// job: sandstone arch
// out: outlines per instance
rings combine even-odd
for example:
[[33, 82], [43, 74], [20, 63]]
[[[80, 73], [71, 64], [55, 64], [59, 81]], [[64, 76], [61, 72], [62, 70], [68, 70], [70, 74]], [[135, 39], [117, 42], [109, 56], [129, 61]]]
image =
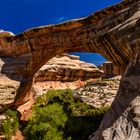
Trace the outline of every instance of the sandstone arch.
[[[0, 41], [1, 72], [0, 79], [9, 79], [9, 85], [11, 81], [17, 81], [18, 83], [14, 82], [16, 86], [9, 87], [9, 92], [13, 92], [16, 96], [14, 104], [18, 106], [18, 105], [23, 103], [26, 95], [30, 93], [31, 83], [32, 85], [33, 76], [38, 69], [48, 60], [54, 56], [66, 52], [75, 52], [79, 51], [90, 52], [94, 52], [99, 53], [117, 65], [125, 69], [129, 62], [130, 66], [127, 68], [121, 83], [120, 88], [117, 96], [112, 106], [111, 110], [105, 117], [96, 136], [90, 139], [108, 140], [111, 139], [115, 140], [126, 139], [139, 139], [139, 119], [137, 118], [136, 120], [132, 113], [138, 114], [137, 112], [138, 104], [135, 103], [138, 102], [139, 91], [138, 89], [139, 83], [137, 79], [140, 73], [139, 70], [139, 38], [140, 4], [140, 0], [125, 0], [125, 1], [97, 12], [87, 17], [80, 19], [69, 21], [61, 24], [55, 25], [51, 25], [32, 29], [15, 36], [12, 36], [5, 32], [1, 32]], [[135, 96], [131, 97], [130, 95], [130, 100], [123, 101], [127, 95], [123, 93], [132, 94], [131, 92], [135, 92]], [[125, 83], [132, 87], [124, 90], [123, 89]], [[3, 89], [2, 93], [6, 96], [7, 89]], [[127, 124], [122, 127], [120, 125], [124, 123]], [[129, 132], [128, 134], [127, 126], [131, 126], [129, 128]], [[130, 80], [134, 80], [135, 86]], [[122, 105], [123, 109], [120, 109], [120, 105]], [[109, 118], [108, 125], [106, 121]], [[128, 81], [124, 82], [127, 77]], [[3, 87], [4, 82], [0, 87]], [[3, 108], [1, 105], [1, 111]], [[119, 118], [122, 121], [118, 121]], [[123, 131], [125, 133], [119, 133]], [[131, 135], [133, 133], [136, 135]], [[0, 105], [2, 104], [0, 101]]]

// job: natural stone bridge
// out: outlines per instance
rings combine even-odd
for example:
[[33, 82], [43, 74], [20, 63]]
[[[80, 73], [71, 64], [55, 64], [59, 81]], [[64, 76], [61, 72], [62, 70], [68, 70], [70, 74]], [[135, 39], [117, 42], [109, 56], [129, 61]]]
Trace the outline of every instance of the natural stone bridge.
[[[139, 140], [140, 138], [140, 91], [140, 80], [139, 82], [140, 74], [140, 49], [139, 45], [140, 29], [140, 0], [125, 0], [125, 1], [97, 12], [87, 17], [80, 19], [72, 20], [61, 24], [45, 26], [26, 31], [18, 35], [14, 36], [7, 32], [0, 32], [0, 58], [1, 56], [0, 65], [1, 69], [0, 82], [0, 106], [1, 112], [5, 107], [4, 99], [9, 101], [7, 104], [13, 104], [17, 106], [29, 100], [25, 97], [31, 93], [31, 86], [35, 72], [51, 58], [58, 54], [61, 54], [65, 52], [88, 52], [99, 53], [123, 69], [126, 69], [123, 75], [118, 93], [109, 112], [105, 116], [98, 131], [96, 132], [95, 136], [91, 136], [90, 139], [97, 140]], [[9, 100], [15, 96], [15, 101], [11, 103]]]

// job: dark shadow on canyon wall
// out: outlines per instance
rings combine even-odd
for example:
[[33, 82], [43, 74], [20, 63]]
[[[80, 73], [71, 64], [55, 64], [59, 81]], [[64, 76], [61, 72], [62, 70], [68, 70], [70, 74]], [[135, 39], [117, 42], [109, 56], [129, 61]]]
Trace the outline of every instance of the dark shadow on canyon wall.
[[[103, 119], [99, 129], [98, 128], [97, 134], [96, 134], [91, 135], [89, 139], [91, 139], [95, 136], [96, 137], [92, 139], [105, 139], [104, 138], [102, 135], [104, 130], [106, 130], [109, 128], [113, 128], [113, 126], [120, 125], [124, 122], [120, 122], [122, 121], [128, 121], [126, 122], [125, 123], [127, 128], [127, 125], [127, 124], [131, 124], [131, 126], [137, 129], [139, 122], [135, 121], [134, 120], [134, 119], [137, 114], [134, 113], [135, 104], [137, 105], [136, 101], [134, 101], [139, 95], [140, 97], [140, 89], [139, 91], [140, 83], [139, 79], [140, 77], [140, 53], [138, 52], [129, 64], [120, 82], [120, 84], [117, 95], [114, 100], [110, 109], [109, 112], [107, 112]], [[112, 129], [110, 133], [110, 135], [114, 133], [117, 131], [117, 127], [115, 130]], [[118, 122], [116, 121], [120, 119], [121, 116], [122, 118], [122, 120]], [[127, 132], [126, 128], [123, 128], [125, 132], [126, 130]], [[116, 124], [119, 123], [121, 123], [120, 124]], [[113, 140], [113, 135], [112, 138]], [[124, 117], [125, 116], [127, 117]]]
[[4, 74], [5, 75], [10, 79], [22, 82], [24, 82], [25, 78], [28, 73], [28, 70], [26, 68], [27, 66], [25, 65], [29, 64], [26, 62], [30, 61], [28, 59], [28, 57], [4, 57], [6, 58], [2, 57], [1, 58], [1, 62], [4, 63], [1, 70], [1, 74]]
[[30, 56], [26, 55], [28, 56], [22, 55], [24, 56], [14, 57], [1, 57], [1, 62], [0, 62], [2, 66], [1, 71], [1, 75], [4, 75], [10, 79], [13, 80], [20, 82], [20, 85], [17, 90], [16, 88], [17, 95], [16, 93], [15, 101], [20, 98], [22, 98], [22, 94], [24, 98], [24, 93], [28, 93], [30, 90], [32, 85], [33, 77], [34, 76], [29, 75], [30, 73], [27, 68], [28, 67], [27, 65], [30, 60]]

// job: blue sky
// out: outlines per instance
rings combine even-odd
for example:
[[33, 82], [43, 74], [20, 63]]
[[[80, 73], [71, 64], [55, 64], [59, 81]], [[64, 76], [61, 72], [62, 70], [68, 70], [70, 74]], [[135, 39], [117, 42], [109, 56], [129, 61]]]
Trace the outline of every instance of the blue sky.
[[59, 23], [60, 22], [71, 19], [86, 16], [98, 10], [118, 2], [121, 0], [1, 0], [0, 17], [0, 28], [2, 29], [11, 31], [17, 34], [18, 33], [24, 31], [24, 30], [29, 28], [43, 25]]
[[72, 19], [77, 18], [83, 17], [89, 15], [94, 12], [105, 7], [112, 5], [121, 1], [122, 0], [0, 0], [1, 5], [0, 10], [0, 29], [7, 30], [17, 34], [25, 30], [30, 28], [44, 25], [60, 23], [61, 22]]

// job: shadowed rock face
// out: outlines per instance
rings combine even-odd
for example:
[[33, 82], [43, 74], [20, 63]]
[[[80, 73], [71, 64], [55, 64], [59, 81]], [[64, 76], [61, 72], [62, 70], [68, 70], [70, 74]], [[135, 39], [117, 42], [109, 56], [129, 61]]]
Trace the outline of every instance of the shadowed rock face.
[[[130, 111], [129, 105], [135, 103], [135, 97], [138, 102], [138, 97], [131, 95], [133, 94], [138, 95], [139, 88], [131, 84], [138, 84], [137, 80], [139, 73], [139, 61], [131, 61], [136, 52], [139, 52], [140, 20], [140, 0], [125, 0], [125, 1], [97, 12], [87, 17], [80, 19], [69, 21], [61, 24], [55, 25], [51, 25], [32, 29], [18, 35], [14, 36], [7, 32], [1, 32], [0, 39], [0, 53], [1, 61], [0, 59], [1, 73], [0, 78], [2, 81], [0, 84], [2, 94], [6, 97], [9, 92], [15, 97], [14, 105], [18, 106], [19, 105], [27, 101], [28, 94], [32, 94], [30, 92], [34, 74], [42, 66], [51, 58], [58, 54], [61, 54], [67, 52], [80, 52], [78, 51], [88, 52], [99, 53], [119, 67], [125, 69], [129, 62], [131, 63], [131, 67], [128, 67], [127, 71], [121, 82], [120, 89], [112, 107], [112, 109], [108, 114], [110, 120], [108, 124], [105, 124], [108, 122], [103, 122], [99, 130], [99, 135], [104, 131], [104, 135], [98, 138], [98, 132], [95, 139], [107, 139], [108, 132], [104, 130], [111, 129], [110, 131], [111, 135], [110, 139], [118, 140], [123, 139], [129, 139], [130, 134], [134, 131], [136, 135], [132, 138], [138, 139], [139, 135], [138, 131], [139, 129], [138, 117], [136, 123], [132, 123], [128, 129], [130, 133], [128, 134], [121, 132], [121, 136], [115, 137], [120, 131], [120, 127], [116, 123], [120, 118], [120, 122], [124, 123], [122, 113], [128, 117]], [[0, 98], [1, 111], [3, 108], [3, 103]], [[114, 109], [118, 109], [117, 115], [115, 115]], [[118, 131], [112, 131], [118, 127]], [[14, 82], [11, 87], [7, 85], [11, 85], [11, 82]], [[10, 95], [8, 99], [11, 104]], [[117, 125], [112, 128], [113, 123]], [[4, 88], [7, 86], [10, 87], [8, 89]], [[130, 85], [127, 91], [126, 87]], [[120, 107], [123, 101], [124, 105]], [[127, 118], [125, 123], [129, 122]], [[125, 97], [129, 97], [130, 95], [130, 100]], [[133, 63], [135, 64], [133, 68]], [[133, 77], [133, 72], [135, 72]], [[132, 83], [133, 79], [135, 81]], [[132, 111], [137, 113], [137, 111]], [[112, 113], [114, 115], [109, 115]], [[128, 112], [125, 114], [124, 112]]]
[[133, 59], [129, 64], [121, 80], [120, 85], [117, 96], [115, 98], [110, 110], [104, 117], [101, 124], [99, 130], [88, 139], [93, 140], [139, 140], [140, 138], [140, 132], [139, 134], [140, 128], [140, 81], [140, 51], [138, 51]]
[[114, 65], [112, 62], [108, 61], [109, 62], [104, 62], [99, 68], [103, 70], [104, 71], [104, 75], [103, 78], [107, 78], [115, 76], [120, 75], [123, 73], [122, 69], [118, 66]]

